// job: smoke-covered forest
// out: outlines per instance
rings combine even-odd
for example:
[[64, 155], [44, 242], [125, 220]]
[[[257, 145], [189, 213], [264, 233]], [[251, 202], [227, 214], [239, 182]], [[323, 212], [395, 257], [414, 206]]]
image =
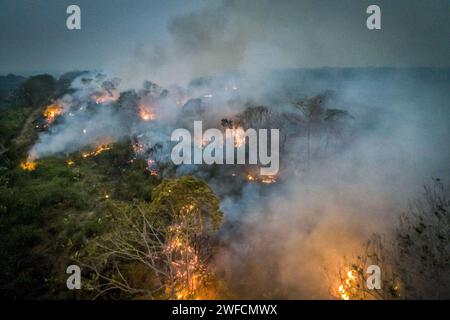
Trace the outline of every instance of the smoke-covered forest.
[[[281, 69], [255, 74], [235, 72], [191, 79], [186, 85], [163, 85], [148, 79], [133, 87], [124, 79], [96, 71], [74, 71], [57, 76], [46, 74], [25, 77], [10, 75], [0, 77], [0, 285], [2, 298], [89, 299], [446, 299], [450, 298], [450, 173], [449, 130], [450, 70], [444, 68], [321, 68], [317, 69]], [[174, 164], [171, 160], [171, 132], [177, 128], [192, 129], [195, 120], [203, 120], [203, 130], [214, 128], [233, 131], [234, 150], [249, 143], [240, 132], [250, 129], [280, 129], [279, 172], [274, 175], [261, 175], [259, 165], [251, 164]], [[66, 267], [77, 264], [82, 271], [82, 290], [66, 290]], [[370, 291], [366, 285], [369, 265], [378, 265], [382, 274], [380, 288]], [[192, 141], [203, 149], [209, 141]]]

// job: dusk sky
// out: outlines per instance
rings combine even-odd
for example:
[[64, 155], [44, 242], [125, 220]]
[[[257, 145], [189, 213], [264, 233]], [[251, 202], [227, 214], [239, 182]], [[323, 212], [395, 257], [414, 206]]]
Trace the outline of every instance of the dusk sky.
[[[288, 67], [314, 67], [407, 66], [450, 66], [450, 0], [418, 1], [263, 1], [143, 0], [124, 1], [116, 0], [45, 0], [3, 0], [0, 6], [0, 73], [62, 72], [77, 69], [151, 69], [176, 61], [178, 70], [194, 69], [201, 74], [229, 69], [252, 68], [264, 65], [271, 68]], [[379, 4], [382, 12], [382, 30], [370, 31], [366, 28], [366, 7], [371, 4]], [[81, 30], [66, 30], [66, 7], [74, 3], [81, 7]]]

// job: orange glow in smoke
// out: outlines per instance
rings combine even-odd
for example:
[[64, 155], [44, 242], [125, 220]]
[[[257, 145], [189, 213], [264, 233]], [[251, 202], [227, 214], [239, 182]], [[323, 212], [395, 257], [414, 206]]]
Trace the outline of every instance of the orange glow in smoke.
[[109, 102], [113, 102], [117, 100], [119, 97], [119, 93], [115, 91], [111, 92], [98, 92], [92, 95], [91, 98], [91, 99], [95, 101], [96, 104], [101, 104]]
[[350, 300], [351, 297], [350, 292], [356, 280], [356, 278], [352, 270], [348, 271], [344, 280], [339, 286], [337, 290], [339, 292], [337, 292], [340, 298], [344, 300]]
[[155, 115], [153, 107], [150, 105], [141, 101], [139, 104], [139, 115], [142, 121], [151, 121], [156, 119], [156, 115]]
[[46, 108], [43, 114], [47, 123], [47, 125], [49, 125], [55, 121], [56, 117], [62, 114], [63, 109], [62, 108], [59, 104], [55, 103], [53, 103]]
[[87, 158], [92, 156], [96, 156], [103, 152], [111, 149], [111, 146], [106, 144], [105, 144], [98, 146], [94, 151], [88, 152], [83, 152], [82, 155], [83, 158]]
[[232, 128], [232, 135], [234, 140], [234, 144], [236, 148], [238, 148], [245, 144], [245, 132], [243, 128], [242, 127]]
[[28, 159], [20, 164], [21, 168], [26, 171], [34, 171], [36, 168], [36, 163], [29, 157]]

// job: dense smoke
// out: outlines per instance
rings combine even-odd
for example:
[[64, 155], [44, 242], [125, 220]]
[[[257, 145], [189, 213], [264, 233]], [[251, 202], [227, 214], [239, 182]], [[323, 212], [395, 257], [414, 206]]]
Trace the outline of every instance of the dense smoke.
[[420, 1], [377, 1], [382, 10], [383, 31], [373, 33], [365, 27], [366, 8], [373, 3], [369, 1], [347, 2], [305, 0], [301, 1], [280, 0], [275, 3], [269, 0], [255, 1], [226, 0], [206, 4], [203, 9], [172, 18], [168, 26], [169, 37], [162, 42], [155, 43], [144, 39], [134, 48], [130, 48], [133, 54], [132, 59], [112, 64], [111, 68], [129, 83], [135, 86], [149, 77], [161, 84], [185, 83], [196, 77], [232, 71], [254, 74], [258, 79], [258, 73], [264, 70], [298, 67], [313, 68], [323, 67], [412, 66], [448, 66], [448, 45], [444, 35], [450, 32], [446, 10], [448, 5], [445, 0], [433, 2], [432, 7], [436, 12], [430, 13], [431, 4]]
[[[335, 271], [343, 255], [349, 255], [373, 232], [388, 233], [408, 201], [433, 177], [450, 178], [448, 141], [450, 113], [448, 109], [450, 76], [449, 69], [382, 69], [378, 68], [301, 70], [287, 68], [302, 65], [319, 68], [317, 54], [334, 65], [334, 49], [353, 45], [349, 41], [365, 41], [365, 30], [354, 32], [353, 22], [314, 10], [307, 21], [299, 21], [298, 12], [310, 12], [307, 4], [281, 1], [277, 6], [264, 0], [255, 9], [251, 2], [225, 1], [222, 5], [174, 18], [169, 26], [171, 37], [166, 43], [140, 47], [131, 66], [119, 71], [122, 81], [101, 77], [94, 73], [80, 75], [72, 84], [73, 91], [56, 102], [62, 106], [63, 114], [43, 133], [31, 151], [33, 157], [75, 151], [94, 144], [129, 139], [136, 145], [136, 155], [149, 160], [149, 167], [162, 176], [193, 174], [206, 180], [221, 199], [221, 207], [225, 214], [225, 223], [219, 235], [222, 245], [214, 260], [213, 268], [227, 283], [232, 293], [240, 298], [329, 298], [334, 282], [327, 278], [327, 270]], [[281, 165], [279, 176], [267, 186], [257, 177], [247, 178], [255, 172], [252, 167], [187, 165], [172, 168], [170, 134], [174, 128], [191, 128], [194, 120], [203, 120], [205, 128], [224, 129], [222, 120], [231, 120], [235, 124], [256, 124], [249, 120], [248, 109], [265, 115], [264, 127], [281, 129], [284, 143], [280, 156]], [[305, 132], [306, 121], [295, 104], [321, 98], [321, 106], [330, 112], [342, 111], [343, 118], [317, 128], [308, 143]], [[391, 56], [419, 63], [427, 61], [428, 55], [403, 55], [400, 47], [391, 47]], [[340, 38], [331, 39], [326, 31], [336, 25], [345, 25]], [[356, 64], [366, 65], [364, 54], [359, 54]], [[329, 1], [330, 12], [342, 5]], [[159, 83], [143, 82], [145, 78]], [[322, 23], [311, 24], [312, 19]]]
[[[300, 158], [302, 150], [296, 151], [286, 167], [282, 168], [286, 183], [277, 187], [269, 194], [257, 197], [254, 191], [244, 190], [239, 201], [222, 201], [228, 216], [233, 218], [233, 225], [239, 225], [237, 234], [225, 235], [230, 244], [219, 256], [217, 264], [237, 292], [246, 297], [328, 298], [335, 283], [327, 277], [328, 272], [335, 272], [344, 255], [351, 256], [357, 247], [374, 232], [389, 234], [395, 226], [399, 213], [405, 210], [408, 201], [418, 195], [424, 183], [430, 182], [432, 177], [449, 178], [449, 166], [450, 154], [446, 140], [450, 132], [447, 124], [449, 120], [448, 103], [450, 96], [445, 87], [449, 80], [449, 72], [383, 73], [377, 76], [375, 71], [365, 70], [352, 77], [343, 77], [333, 84], [333, 77], [330, 73], [320, 87], [337, 90], [341, 106], [346, 106], [354, 117], [353, 126], [357, 127], [352, 146], [324, 161], [317, 160], [303, 176], [292, 174], [300, 164], [294, 158]], [[289, 145], [290, 149], [296, 149], [295, 145]], [[309, 84], [315, 79], [306, 79]]]

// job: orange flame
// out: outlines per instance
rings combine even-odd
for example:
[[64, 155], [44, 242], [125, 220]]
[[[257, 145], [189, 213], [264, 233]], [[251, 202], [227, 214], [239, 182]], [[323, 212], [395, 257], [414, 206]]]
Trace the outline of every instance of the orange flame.
[[104, 103], [116, 101], [119, 97], [119, 96], [118, 92], [114, 91], [112, 92], [98, 92], [92, 95], [91, 98], [92, 99], [94, 100], [96, 104], [102, 104]]
[[261, 180], [262, 183], [268, 184], [275, 183], [277, 181], [275, 176], [264, 176]]
[[[169, 228], [173, 235], [169, 239], [164, 252], [175, 258], [171, 262], [171, 268], [174, 275], [173, 281], [166, 286], [166, 294], [175, 299], [194, 299], [198, 298], [199, 291], [205, 283], [205, 277], [206, 273], [205, 268], [193, 246], [190, 244], [189, 240], [184, 237], [181, 226], [176, 225]], [[183, 213], [185, 214], [193, 210], [196, 207], [193, 205], [187, 205], [182, 208]]]
[[89, 152], [83, 152], [82, 155], [83, 158], [87, 158], [92, 156], [96, 156], [103, 152], [111, 149], [111, 146], [104, 144], [105, 145], [100, 145], [96, 150]]
[[242, 127], [232, 128], [232, 135], [234, 140], [234, 144], [236, 148], [238, 148], [245, 144], [245, 132], [243, 128]]
[[340, 298], [344, 300], [350, 300], [351, 296], [350, 291], [354, 285], [356, 278], [352, 270], [348, 271], [344, 280], [339, 286], [337, 292]]
[[251, 181], [258, 182], [266, 184], [271, 184], [277, 182], [277, 177], [272, 175], [268, 176], [255, 176], [251, 174], [247, 174], [246, 179], [247, 181]]
[[156, 118], [155, 114], [148, 111], [142, 110], [140, 112], [140, 118], [145, 121], [149, 121], [157, 119]]
[[57, 116], [61, 115], [63, 111], [62, 107], [58, 104], [57, 103], [53, 103], [46, 108], [43, 114], [48, 125], [49, 125], [54, 122]]
[[21, 166], [22, 169], [26, 171], [34, 171], [36, 168], [36, 162], [31, 159], [33, 158], [29, 157], [28, 157], [26, 161], [21, 162], [20, 166]]
[[143, 102], [140, 102], [139, 105], [139, 114], [140, 118], [144, 121], [148, 121], [155, 120], [156, 118], [156, 116], [153, 110], [152, 106], [149, 105]]

